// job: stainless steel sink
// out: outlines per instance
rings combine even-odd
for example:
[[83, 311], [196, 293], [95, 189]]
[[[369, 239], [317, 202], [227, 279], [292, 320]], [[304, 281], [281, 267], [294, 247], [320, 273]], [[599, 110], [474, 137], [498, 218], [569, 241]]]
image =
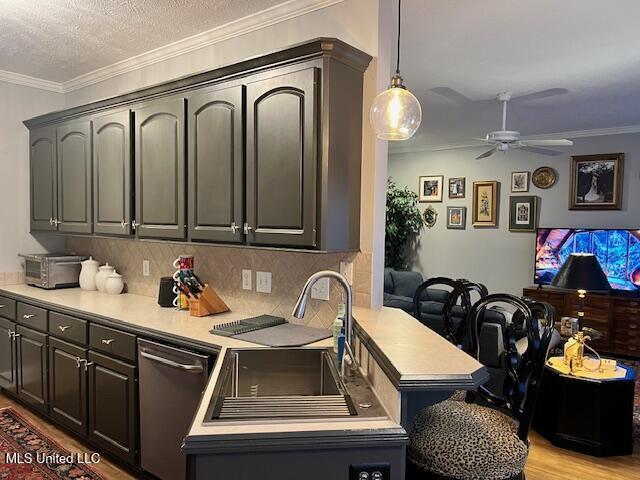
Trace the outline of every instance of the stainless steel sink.
[[357, 413], [340, 377], [332, 357], [326, 349], [302, 348], [272, 348], [270, 349], [232, 350], [225, 358], [207, 418], [211, 420], [222, 420], [268, 418], [348, 417]]

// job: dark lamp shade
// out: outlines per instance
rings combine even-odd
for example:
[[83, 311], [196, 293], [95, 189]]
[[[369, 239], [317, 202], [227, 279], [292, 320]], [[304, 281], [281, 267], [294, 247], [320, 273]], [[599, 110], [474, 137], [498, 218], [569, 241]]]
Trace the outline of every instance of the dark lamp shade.
[[577, 290], [581, 289], [590, 292], [609, 292], [611, 289], [609, 282], [596, 257], [591, 254], [571, 254], [562, 266], [558, 273], [552, 281], [552, 286], [560, 288]]

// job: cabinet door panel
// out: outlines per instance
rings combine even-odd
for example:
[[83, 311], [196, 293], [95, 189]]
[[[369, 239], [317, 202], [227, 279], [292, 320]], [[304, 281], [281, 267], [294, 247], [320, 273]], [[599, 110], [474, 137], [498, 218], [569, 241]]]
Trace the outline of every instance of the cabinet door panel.
[[86, 373], [83, 365], [77, 359], [86, 359], [87, 350], [55, 339], [49, 338], [49, 357], [50, 416], [54, 419], [68, 428], [84, 436], [87, 432]]
[[189, 99], [188, 129], [189, 133], [189, 234], [192, 239], [235, 242], [241, 242], [244, 237], [242, 232], [244, 191], [243, 184], [243, 87], [238, 86], [199, 94]]
[[56, 133], [54, 127], [44, 127], [30, 131], [30, 224], [31, 230], [56, 231], [58, 226], [53, 222], [57, 217], [57, 192], [56, 159]]
[[15, 341], [9, 333], [15, 332], [16, 324], [0, 318], [0, 387], [1, 387], [14, 394], [16, 393], [16, 356]]
[[72, 233], [92, 233], [92, 182], [91, 149], [91, 121], [83, 121], [58, 127], [57, 132], [57, 167], [58, 189], [58, 220], [61, 222], [58, 227], [58, 231]]
[[252, 228], [247, 239], [252, 243], [303, 246], [316, 246], [316, 210], [317, 114], [317, 69], [311, 68], [249, 83], [247, 90], [247, 219]]
[[133, 464], [136, 457], [137, 430], [136, 425], [137, 421], [135, 381], [136, 369], [132, 366], [103, 355], [89, 351], [89, 361], [93, 363], [89, 370], [89, 438], [98, 445], [115, 455]]
[[24, 401], [43, 413], [47, 413], [48, 407], [47, 349], [47, 336], [38, 332], [20, 326], [16, 326], [16, 331], [17, 356], [18, 396]]
[[131, 112], [126, 110], [101, 117], [94, 121], [93, 143], [94, 153], [94, 232], [100, 233], [125, 236], [130, 234], [131, 212]]
[[181, 239], [185, 238], [185, 163], [184, 140], [185, 132], [184, 121], [185, 103], [184, 99], [151, 102], [149, 106], [135, 111], [136, 153], [136, 209], [137, 233], [139, 237]]

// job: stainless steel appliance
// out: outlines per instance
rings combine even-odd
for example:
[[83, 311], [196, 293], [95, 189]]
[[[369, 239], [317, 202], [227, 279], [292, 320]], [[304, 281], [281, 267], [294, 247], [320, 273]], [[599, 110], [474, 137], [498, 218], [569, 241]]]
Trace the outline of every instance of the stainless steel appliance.
[[25, 260], [25, 279], [27, 284], [46, 289], [54, 289], [72, 287], [77, 287], [79, 284], [79, 276], [81, 268], [81, 262], [89, 257], [83, 256], [59, 254], [51, 253], [53, 254], [20, 254]]
[[142, 468], [163, 480], [177, 480], [186, 478], [186, 458], [181, 451], [183, 440], [187, 433], [207, 383], [210, 365], [210, 356], [198, 354], [153, 342], [139, 338], [138, 346], [140, 417], [140, 454]]

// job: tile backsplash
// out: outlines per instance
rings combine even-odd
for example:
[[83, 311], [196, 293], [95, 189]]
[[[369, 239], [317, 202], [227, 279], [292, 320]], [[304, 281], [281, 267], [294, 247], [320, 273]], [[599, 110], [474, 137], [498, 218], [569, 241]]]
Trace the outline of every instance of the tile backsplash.
[[0, 272], [0, 286], [10, 285], [17, 284], [23, 284], [25, 281], [25, 272]]
[[[337, 307], [343, 298], [340, 287], [332, 281], [329, 301], [310, 300], [305, 318], [300, 320], [293, 318], [291, 312], [304, 283], [311, 274], [324, 269], [339, 271], [341, 261], [354, 262], [354, 304], [364, 306], [369, 306], [371, 295], [371, 255], [366, 253], [315, 253], [179, 243], [122, 239], [69, 237], [66, 241], [66, 252], [92, 256], [102, 264], [109, 262], [123, 275], [128, 292], [157, 298], [160, 277], [172, 275], [175, 270], [172, 265], [175, 258], [182, 254], [194, 255], [195, 271], [203, 281], [210, 284], [233, 311], [254, 315], [267, 313], [285, 317], [290, 321], [320, 328], [329, 328], [337, 312]], [[272, 294], [265, 294], [256, 292], [256, 271], [272, 272]], [[253, 270], [252, 291], [242, 289], [242, 269]], [[150, 264], [150, 276], [142, 276], [142, 260], [148, 260]]]

